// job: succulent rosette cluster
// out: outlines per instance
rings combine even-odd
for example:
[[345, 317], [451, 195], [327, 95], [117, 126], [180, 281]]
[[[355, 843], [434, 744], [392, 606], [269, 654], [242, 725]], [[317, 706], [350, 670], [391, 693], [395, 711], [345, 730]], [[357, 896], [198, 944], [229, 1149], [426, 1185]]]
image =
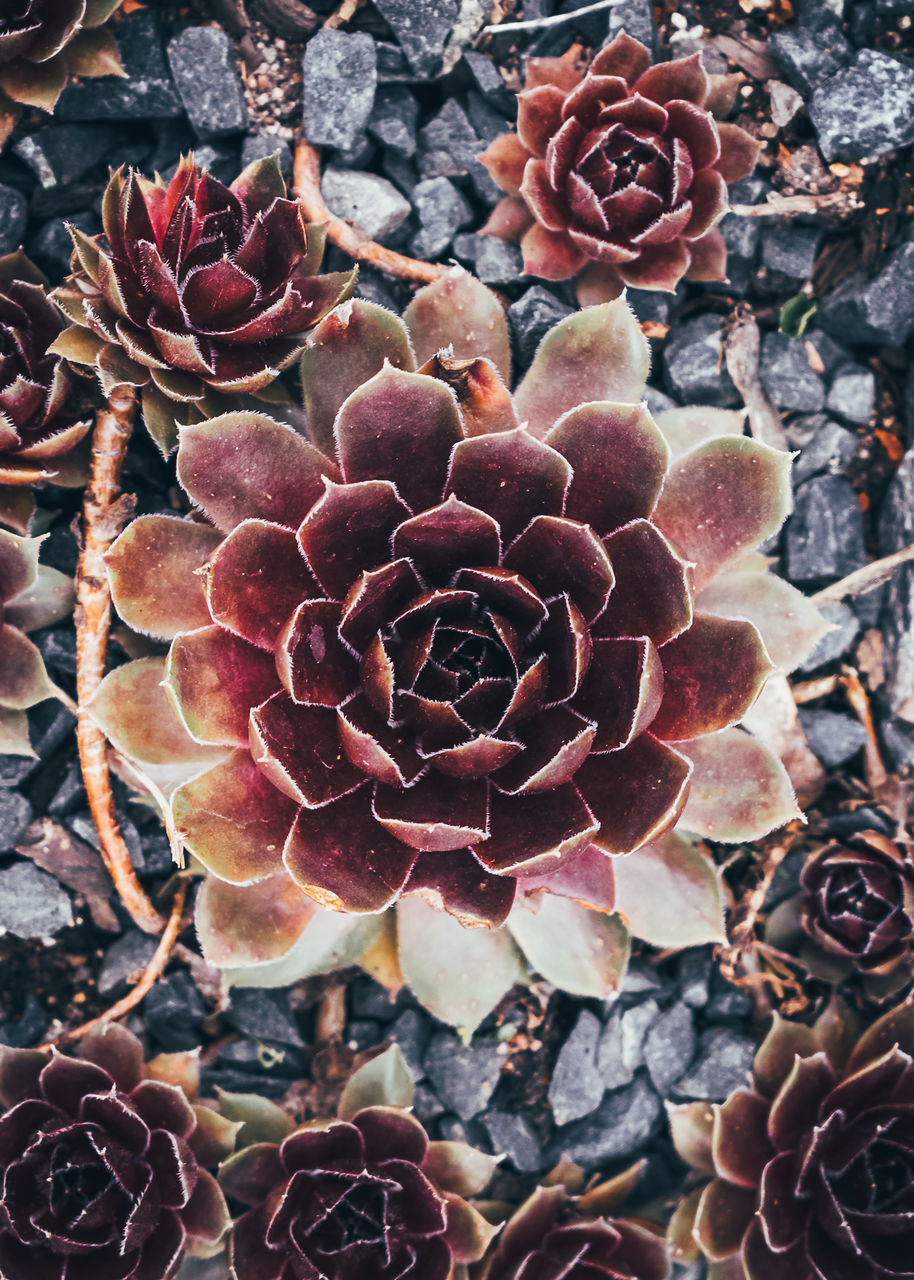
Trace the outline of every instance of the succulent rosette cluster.
[[300, 203], [290, 199], [275, 156], [253, 162], [229, 187], [199, 169], [191, 156], [183, 158], [170, 182], [150, 181], [135, 171], [114, 173], [102, 201], [103, 234], [91, 239], [73, 227], [74, 273], [54, 296], [73, 323], [55, 348], [72, 360], [95, 368], [106, 395], [120, 385], [142, 387], [145, 423], [164, 452], [170, 452], [176, 440], [176, 421], [198, 420], [218, 411], [221, 395], [265, 394], [281, 373], [302, 353], [304, 334], [352, 290], [355, 271], [316, 276], [323, 253], [324, 230], [307, 226]]
[[658, 1226], [619, 1214], [619, 1210], [634, 1189], [643, 1170], [640, 1163], [579, 1195], [580, 1171], [565, 1163], [551, 1177], [547, 1185], [539, 1186], [525, 1202], [509, 1216], [473, 1280], [670, 1280], [671, 1262], [667, 1244]]
[[434, 1280], [453, 1280], [458, 1269], [481, 1258], [496, 1231], [466, 1199], [485, 1190], [497, 1160], [459, 1142], [431, 1140], [411, 1111], [413, 1081], [396, 1045], [354, 1073], [345, 1087], [336, 1119], [314, 1121], [298, 1127], [276, 1108], [257, 1099], [261, 1123], [248, 1124], [240, 1136], [241, 1148], [221, 1166], [218, 1179], [229, 1199], [245, 1208], [234, 1224], [228, 1245], [232, 1280]]
[[141, 1044], [126, 1028], [111, 1024], [83, 1038], [77, 1058], [53, 1052], [0, 1048], [0, 1101], [5, 1109], [0, 1122], [0, 1275], [12, 1280], [171, 1280], [186, 1252], [205, 1256], [218, 1250], [230, 1224], [226, 1201], [214, 1177], [200, 1165], [230, 1153], [237, 1127], [193, 1100], [198, 1074], [196, 1055], [168, 1055], [144, 1064]]
[[0, 258], [0, 521], [22, 527], [33, 504], [29, 496], [10, 492], [44, 480], [71, 486], [84, 482], [86, 465], [77, 448], [90, 429], [91, 417], [81, 412], [73, 378], [62, 359], [50, 350], [66, 324], [61, 313], [46, 293], [47, 279], [21, 250]]
[[[399, 964], [416, 990], [435, 931], [453, 927], [446, 946], [431, 948], [483, 989], [461, 949], [472, 924], [495, 930], [499, 955], [488, 972], [519, 976], [516, 947], [498, 928], [505, 923], [537, 969], [547, 971], [552, 942], [568, 956], [586, 935], [572, 967], [586, 975], [624, 960], [627, 934], [614, 904], [614, 862], [636, 864], [623, 878], [630, 897], [641, 899], [640, 875], [669, 882], [667, 908], [653, 896], [653, 915], [694, 941], [682, 895], [705, 894], [702, 941], [722, 933], [718, 876], [694, 842], [664, 835], [680, 818], [692, 833], [733, 840], [750, 839], [798, 814], [781, 762], [736, 725], [748, 711], [774, 666], [798, 660], [823, 629], [815, 609], [750, 553], [780, 525], [790, 505], [789, 457], [742, 435], [739, 416], [712, 410], [674, 412], [661, 427], [640, 402], [648, 365], [648, 344], [621, 300], [576, 314], [550, 332], [512, 398], [507, 388], [509, 335], [495, 296], [459, 270], [416, 296], [403, 323], [371, 303], [350, 303], [324, 320], [302, 360], [310, 440], [261, 413], [232, 413], [182, 428], [177, 469], [198, 518], [143, 517], [125, 529], [108, 556], [113, 599], [125, 623], [171, 644], [167, 659], [144, 659], [109, 674], [93, 710], [116, 748], [171, 787], [169, 820], [207, 878], [196, 920], [208, 958], [230, 969], [279, 965], [272, 975], [350, 960], [399, 898], [414, 900], [399, 921]], [[547, 920], [526, 908], [548, 891], [563, 898]], [[602, 921], [585, 926], [561, 914], [593, 905]]]
[[699, 1251], [711, 1260], [711, 1280], [900, 1280], [914, 1275], [914, 1005], [909, 1001], [886, 1013], [860, 1035], [857, 1017], [839, 1003], [830, 1004], [812, 1027], [776, 1018], [756, 1057], [749, 1088], [736, 1090], [722, 1105], [692, 1104], [671, 1111], [674, 1140], [683, 1158], [713, 1180], [695, 1189], [674, 1217], [671, 1233], [675, 1254], [688, 1257]]
[[496, 207], [484, 231], [502, 238], [520, 240], [526, 273], [553, 281], [574, 277], [582, 305], [614, 299], [625, 285], [672, 292], [679, 280], [725, 281], [726, 245], [716, 225], [728, 208], [727, 184], [749, 175], [755, 166], [760, 144], [739, 126], [714, 119], [733, 105], [734, 77], [708, 77], [698, 54], [652, 66], [649, 49], [622, 31], [595, 57], [586, 76], [565, 58], [530, 58], [525, 89], [519, 94], [517, 132], [498, 137], [481, 157], [495, 181], [509, 194]]
[[71, 611], [74, 597], [73, 584], [64, 574], [38, 561], [42, 539], [21, 537], [0, 527], [0, 754], [33, 755], [28, 734], [27, 709], [58, 694], [48, 675], [40, 650], [26, 634], [59, 621]]
[[0, 146], [7, 139], [24, 104], [52, 112], [70, 75], [95, 76], [123, 73], [115, 40], [102, 26], [121, 4], [121, 0], [7, 0], [0, 15]]
[[777, 947], [797, 953], [816, 977], [837, 982], [854, 976], [863, 978], [871, 994], [889, 994], [911, 980], [914, 939], [914, 868], [910, 841], [896, 842], [876, 831], [865, 831], [845, 841], [830, 843], [810, 854], [800, 875], [800, 893], [777, 907], [766, 924], [766, 939]]

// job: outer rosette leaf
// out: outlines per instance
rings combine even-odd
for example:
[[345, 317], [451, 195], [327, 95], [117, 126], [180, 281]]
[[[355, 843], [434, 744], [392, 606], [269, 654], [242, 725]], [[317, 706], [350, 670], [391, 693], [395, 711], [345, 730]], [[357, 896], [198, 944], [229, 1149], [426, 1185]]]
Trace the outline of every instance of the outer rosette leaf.
[[634, 935], [656, 946], [679, 948], [726, 940], [724, 921], [724, 895], [719, 874], [708, 849], [675, 833], [670, 833], [627, 856], [614, 859], [613, 868], [616, 887], [616, 908]]
[[610, 999], [617, 992], [627, 967], [630, 947], [629, 933], [621, 917], [591, 910], [566, 898], [545, 894], [537, 900], [517, 904], [508, 920], [508, 928], [533, 968], [558, 987], [578, 995]]
[[455, 267], [431, 284], [418, 291], [404, 313], [404, 319], [419, 365], [423, 364], [440, 351], [449, 348], [454, 359], [488, 359], [507, 384], [510, 378], [510, 341], [504, 312], [494, 294], [461, 268]]

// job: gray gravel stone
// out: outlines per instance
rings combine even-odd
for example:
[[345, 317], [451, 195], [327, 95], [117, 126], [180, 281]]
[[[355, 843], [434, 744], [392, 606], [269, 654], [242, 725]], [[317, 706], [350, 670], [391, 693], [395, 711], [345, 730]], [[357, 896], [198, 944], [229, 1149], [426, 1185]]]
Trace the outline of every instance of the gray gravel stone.
[[394, 233], [411, 213], [410, 203], [388, 180], [375, 174], [331, 166], [327, 166], [321, 180], [321, 189], [328, 206], [337, 216], [359, 227], [369, 239], [382, 241]]
[[17, 862], [0, 873], [0, 933], [8, 932], [23, 939], [49, 939], [72, 922], [71, 900], [57, 880], [30, 862]]
[[457, 19], [459, 11], [458, 0], [375, 0], [375, 6], [388, 24], [414, 72], [420, 77], [429, 77], [438, 69], [448, 37]]
[[662, 355], [668, 384], [676, 397], [684, 404], [701, 403], [729, 408], [739, 403], [739, 396], [726, 370], [723, 359], [723, 323], [719, 316], [708, 313], [680, 323], [667, 342]]
[[439, 1031], [433, 1036], [425, 1057], [425, 1072], [441, 1099], [464, 1121], [471, 1119], [486, 1107], [498, 1083], [502, 1058], [494, 1041], [482, 1039], [465, 1045], [451, 1032]]
[[881, 156], [914, 141], [914, 67], [879, 50], [863, 49], [857, 53], [852, 63], [819, 82], [808, 105], [809, 114], [823, 155], [827, 162], [854, 161]]
[[644, 1055], [645, 1063], [653, 1085], [662, 1096], [666, 1095], [674, 1081], [680, 1077], [692, 1058], [694, 1052], [696, 1035], [692, 1010], [684, 1001], [679, 1001], [658, 1017], [648, 1031], [644, 1044]]
[[867, 738], [865, 730], [857, 719], [847, 714], [825, 710], [799, 709], [799, 718], [810, 748], [826, 769], [834, 769], [848, 761], [865, 745]]
[[737, 1088], [745, 1085], [757, 1048], [755, 1039], [726, 1029], [712, 1029], [702, 1032], [695, 1057], [689, 1069], [673, 1086], [673, 1094], [682, 1099], [720, 1100]]
[[825, 388], [823, 380], [811, 367], [804, 344], [778, 332], [765, 334], [762, 343], [759, 373], [761, 383], [774, 404], [780, 409], [816, 414], [825, 404]]
[[378, 90], [375, 96], [374, 105], [367, 124], [368, 132], [386, 147], [394, 150], [408, 158], [415, 154], [417, 143], [416, 132], [419, 110], [419, 104], [413, 95], [405, 86], [393, 85]]
[[298, 1048], [305, 1047], [285, 992], [251, 987], [233, 989], [227, 1016], [239, 1031], [259, 1041], [268, 1041]]
[[601, 1036], [598, 1052], [598, 1069], [605, 1088], [612, 1089], [627, 1084], [633, 1079], [635, 1070], [644, 1064], [644, 1039], [650, 1027], [659, 1014], [659, 1006], [655, 1000], [649, 999], [626, 1010], [614, 1008]]
[[243, 89], [234, 58], [233, 46], [227, 34], [218, 26], [190, 26], [169, 41], [168, 56], [174, 80], [191, 124], [198, 138], [204, 140], [239, 133], [247, 127], [248, 117]]
[[854, 457], [859, 446], [859, 440], [856, 435], [823, 414], [795, 418], [787, 429], [787, 437], [792, 447], [800, 450], [799, 457], [794, 459], [791, 478], [795, 488], [813, 476], [825, 472], [842, 473]]
[[19, 792], [2, 789], [0, 793], [0, 852], [10, 851], [15, 847], [32, 820], [32, 808], [27, 798]]
[[401, 1012], [391, 1026], [389, 1033], [399, 1046], [415, 1080], [423, 1075], [424, 1058], [429, 1042], [429, 1026], [427, 1018], [418, 1010], [409, 1008]]
[[573, 313], [573, 308], [564, 303], [542, 285], [533, 285], [508, 310], [508, 318], [516, 360], [521, 369], [527, 369], [541, 340], [550, 329]]
[[602, 1030], [599, 1020], [587, 1010], [581, 1012], [576, 1024], [557, 1057], [548, 1093], [549, 1100], [556, 1123], [560, 1126], [589, 1114], [597, 1107], [606, 1089], [598, 1066], [597, 1053]]
[[557, 1160], [562, 1154], [586, 1169], [614, 1160], [622, 1160], [638, 1151], [660, 1126], [662, 1103], [645, 1077], [640, 1076], [629, 1085], [607, 1095], [597, 1111], [587, 1118], [575, 1122], [558, 1131], [550, 1147], [550, 1159]]
[[293, 165], [292, 151], [288, 142], [278, 135], [266, 131], [247, 135], [242, 143], [241, 154], [241, 167], [244, 168], [256, 160], [268, 157], [278, 152], [278, 161], [281, 172], [287, 183], [291, 182]]
[[303, 61], [303, 119], [305, 135], [314, 146], [327, 145], [345, 149], [353, 146], [366, 127], [373, 105], [377, 80], [377, 58], [374, 40], [365, 33], [352, 34], [324, 28], [307, 43]]
[[53, 124], [20, 139], [12, 149], [30, 169], [43, 189], [48, 190], [77, 181], [110, 152], [113, 145], [121, 139], [121, 131], [109, 124]]
[[522, 1114], [493, 1109], [483, 1114], [480, 1121], [487, 1132], [495, 1154], [503, 1154], [519, 1173], [541, 1172], [542, 1156], [539, 1142], [529, 1123]]
[[[884, 644], [883, 649], [887, 680], [886, 695], [892, 713], [914, 724], [914, 568], [906, 564], [893, 575], [889, 583], [881, 615], [881, 624]], [[914, 447], [907, 452], [892, 481], [880, 512], [878, 529], [880, 549], [884, 555], [900, 550], [914, 542]]]
[[110, 995], [125, 983], [130, 974], [144, 970], [157, 948], [157, 939], [136, 929], [130, 929], [108, 947], [98, 977], [98, 990], [101, 995]]
[[652, 0], [622, 0], [609, 10], [609, 33], [607, 44], [621, 29], [656, 52], [657, 37]]
[[709, 998], [709, 985], [713, 960], [713, 953], [711, 947], [692, 947], [681, 952], [678, 959], [678, 978], [683, 999], [688, 1006], [697, 1009], [705, 1006]]
[[819, 640], [805, 660], [800, 664], [799, 671], [810, 672], [827, 663], [843, 656], [847, 653], [860, 631], [860, 623], [854, 611], [846, 604], [842, 603], [819, 610], [823, 617], [832, 624], [833, 630], [828, 632]]
[[848, 64], [852, 56], [852, 50], [834, 17], [821, 10], [820, 15], [777, 31], [769, 38], [769, 44], [788, 81], [807, 98], [815, 86]]
[[5, 254], [14, 251], [21, 243], [26, 228], [28, 207], [25, 197], [13, 187], [0, 184], [0, 253]]
[[842, 477], [826, 475], [814, 477], [799, 487], [796, 494], [795, 509], [787, 524], [785, 538], [788, 577], [796, 582], [841, 578], [867, 563], [861, 511], [851, 484]]
[[422, 177], [427, 178], [443, 176], [454, 177], [469, 175], [472, 164], [483, 145], [473, 127], [465, 110], [455, 98], [449, 98], [441, 110], [419, 130], [419, 166]]
[[508, 89], [493, 59], [485, 54], [468, 48], [463, 54], [463, 63], [469, 70], [475, 83], [488, 102], [507, 117], [516, 113], [517, 106], [515, 97]]
[[448, 178], [440, 177], [420, 181], [412, 191], [412, 202], [421, 226], [412, 243], [412, 251], [419, 259], [434, 259], [443, 254], [461, 228], [471, 223], [474, 217], [473, 211], [459, 190]]
[[174, 84], [165, 54], [157, 18], [149, 6], [128, 15], [110, 26], [117, 43], [126, 78], [114, 76], [79, 80], [65, 88], [55, 108], [55, 117], [60, 121], [171, 119], [183, 116], [184, 106]]
[[476, 259], [476, 274], [483, 283], [489, 285], [505, 284], [522, 278], [524, 274], [522, 253], [520, 245], [487, 235], [479, 237]]
[[848, 365], [837, 370], [828, 393], [826, 404], [827, 409], [847, 421], [861, 425], [867, 425], [875, 409], [876, 389], [875, 375], [871, 370], [859, 365]]
[[[901, 346], [914, 330], [914, 242], [908, 240], [892, 253], [879, 273], [871, 280], [865, 273], [855, 272], [822, 301], [817, 315], [821, 325], [839, 340], [852, 338], [855, 343]], [[914, 124], [914, 111], [910, 117]]]
[[795, 281], [804, 281], [811, 275], [823, 233], [818, 227], [786, 226], [770, 228], [762, 233], [761, 262], [768, 270]]

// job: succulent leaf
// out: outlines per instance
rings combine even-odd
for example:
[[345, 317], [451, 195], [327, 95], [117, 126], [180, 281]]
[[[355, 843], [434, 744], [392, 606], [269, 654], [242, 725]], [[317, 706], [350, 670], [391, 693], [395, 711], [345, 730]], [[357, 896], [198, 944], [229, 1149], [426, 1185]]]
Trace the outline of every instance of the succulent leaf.
[[398, 1046], [394, 1044], [353, 1073], [347, 1082], [339, 1102], [338, 1113], [341, 1119], [349, 1120], [366, 1107], [386, 1107], [409, 1108], [412, 1104], [414, 1090], [412, 1077]]
[[627, 967], [630, 947], [630, 936], [620, 915], [591, 910], [562, 896], [543, 895], [536, 904], [517, 904], [509, 918], [507, 927], [533, 968], [559, 988], [578, 995], [608, 999], [615, 995]]
[[719, 874], [707, 849], [673, 832], [667, 834], [624, 857], [613, 859], [613, 868], [616, 890], [616, 908], [634, 935], [656, 946], [679, 948], [726, 940], [723, 891]]

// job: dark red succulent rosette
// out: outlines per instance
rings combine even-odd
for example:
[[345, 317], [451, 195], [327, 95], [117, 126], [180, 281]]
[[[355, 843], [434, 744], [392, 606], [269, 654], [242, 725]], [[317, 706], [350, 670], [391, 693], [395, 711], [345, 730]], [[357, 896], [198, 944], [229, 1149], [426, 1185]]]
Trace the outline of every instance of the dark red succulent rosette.
[[74, 381], [62, 360], [49, 351], [65, 324], [60, 312], [44, 291], [48, 281], [21, 251], [0, 258], [0, 485], [27, 485], [46, 478], [72, 484], [72, 451], [90, 429], [89, 417], [80, 415]]
[[260, 1144], [238, 1153], [219, 1175], [227, 1195], [251, 1207], [235, 1223], [229, 1245], [233, 1280], [428, 1280], [449, 1280], [454, 1261], [448, 1235], [449, 1211], [457, 1198], [441, 1192], [422, 1168], [430, 1146], [421, 1125], [404, 1111], [385, 1107], [369, 1107], [348, 1120], [297, 1130], [278, 1145]]
[[530, 59], [525, 90], [519, 95], [517, 133], [499, 137], [481, 157], [496, 181], [510, 194], [496, 208], [485, 230], [491, 234], [521, 241], [526, 272], [554, 281], [577, 275], [578, 297], [584, 305], [617, 297], [625, 285], [672, 291], [681, 278], [702, 281], [725, 280], [726, 246], [716, 224], [728, 209], [727, 184], [752, 172], [760, 145], [737, 125], [718, 123], [711, 111], [718, 97], [698, 55], [652, 66], [648, 49], [622, 31], [597, 55], [585, 77], [563, 58]]
[[139, 1042], [116, 1025], [87, 1039], [79, 1059], [41, 1052], [0, 1048], [0, 1098], [7, 1109], [0, 1120], [0, 1272], [6, 1280], [170, 1280], [192, 1241], [216, 1244], [228, 1225], [226, 1205], [214, 1177], [199, 1167], [191, 1145], [198, 1122], [195, 1111], [179, 1087], [146, 1077]]

